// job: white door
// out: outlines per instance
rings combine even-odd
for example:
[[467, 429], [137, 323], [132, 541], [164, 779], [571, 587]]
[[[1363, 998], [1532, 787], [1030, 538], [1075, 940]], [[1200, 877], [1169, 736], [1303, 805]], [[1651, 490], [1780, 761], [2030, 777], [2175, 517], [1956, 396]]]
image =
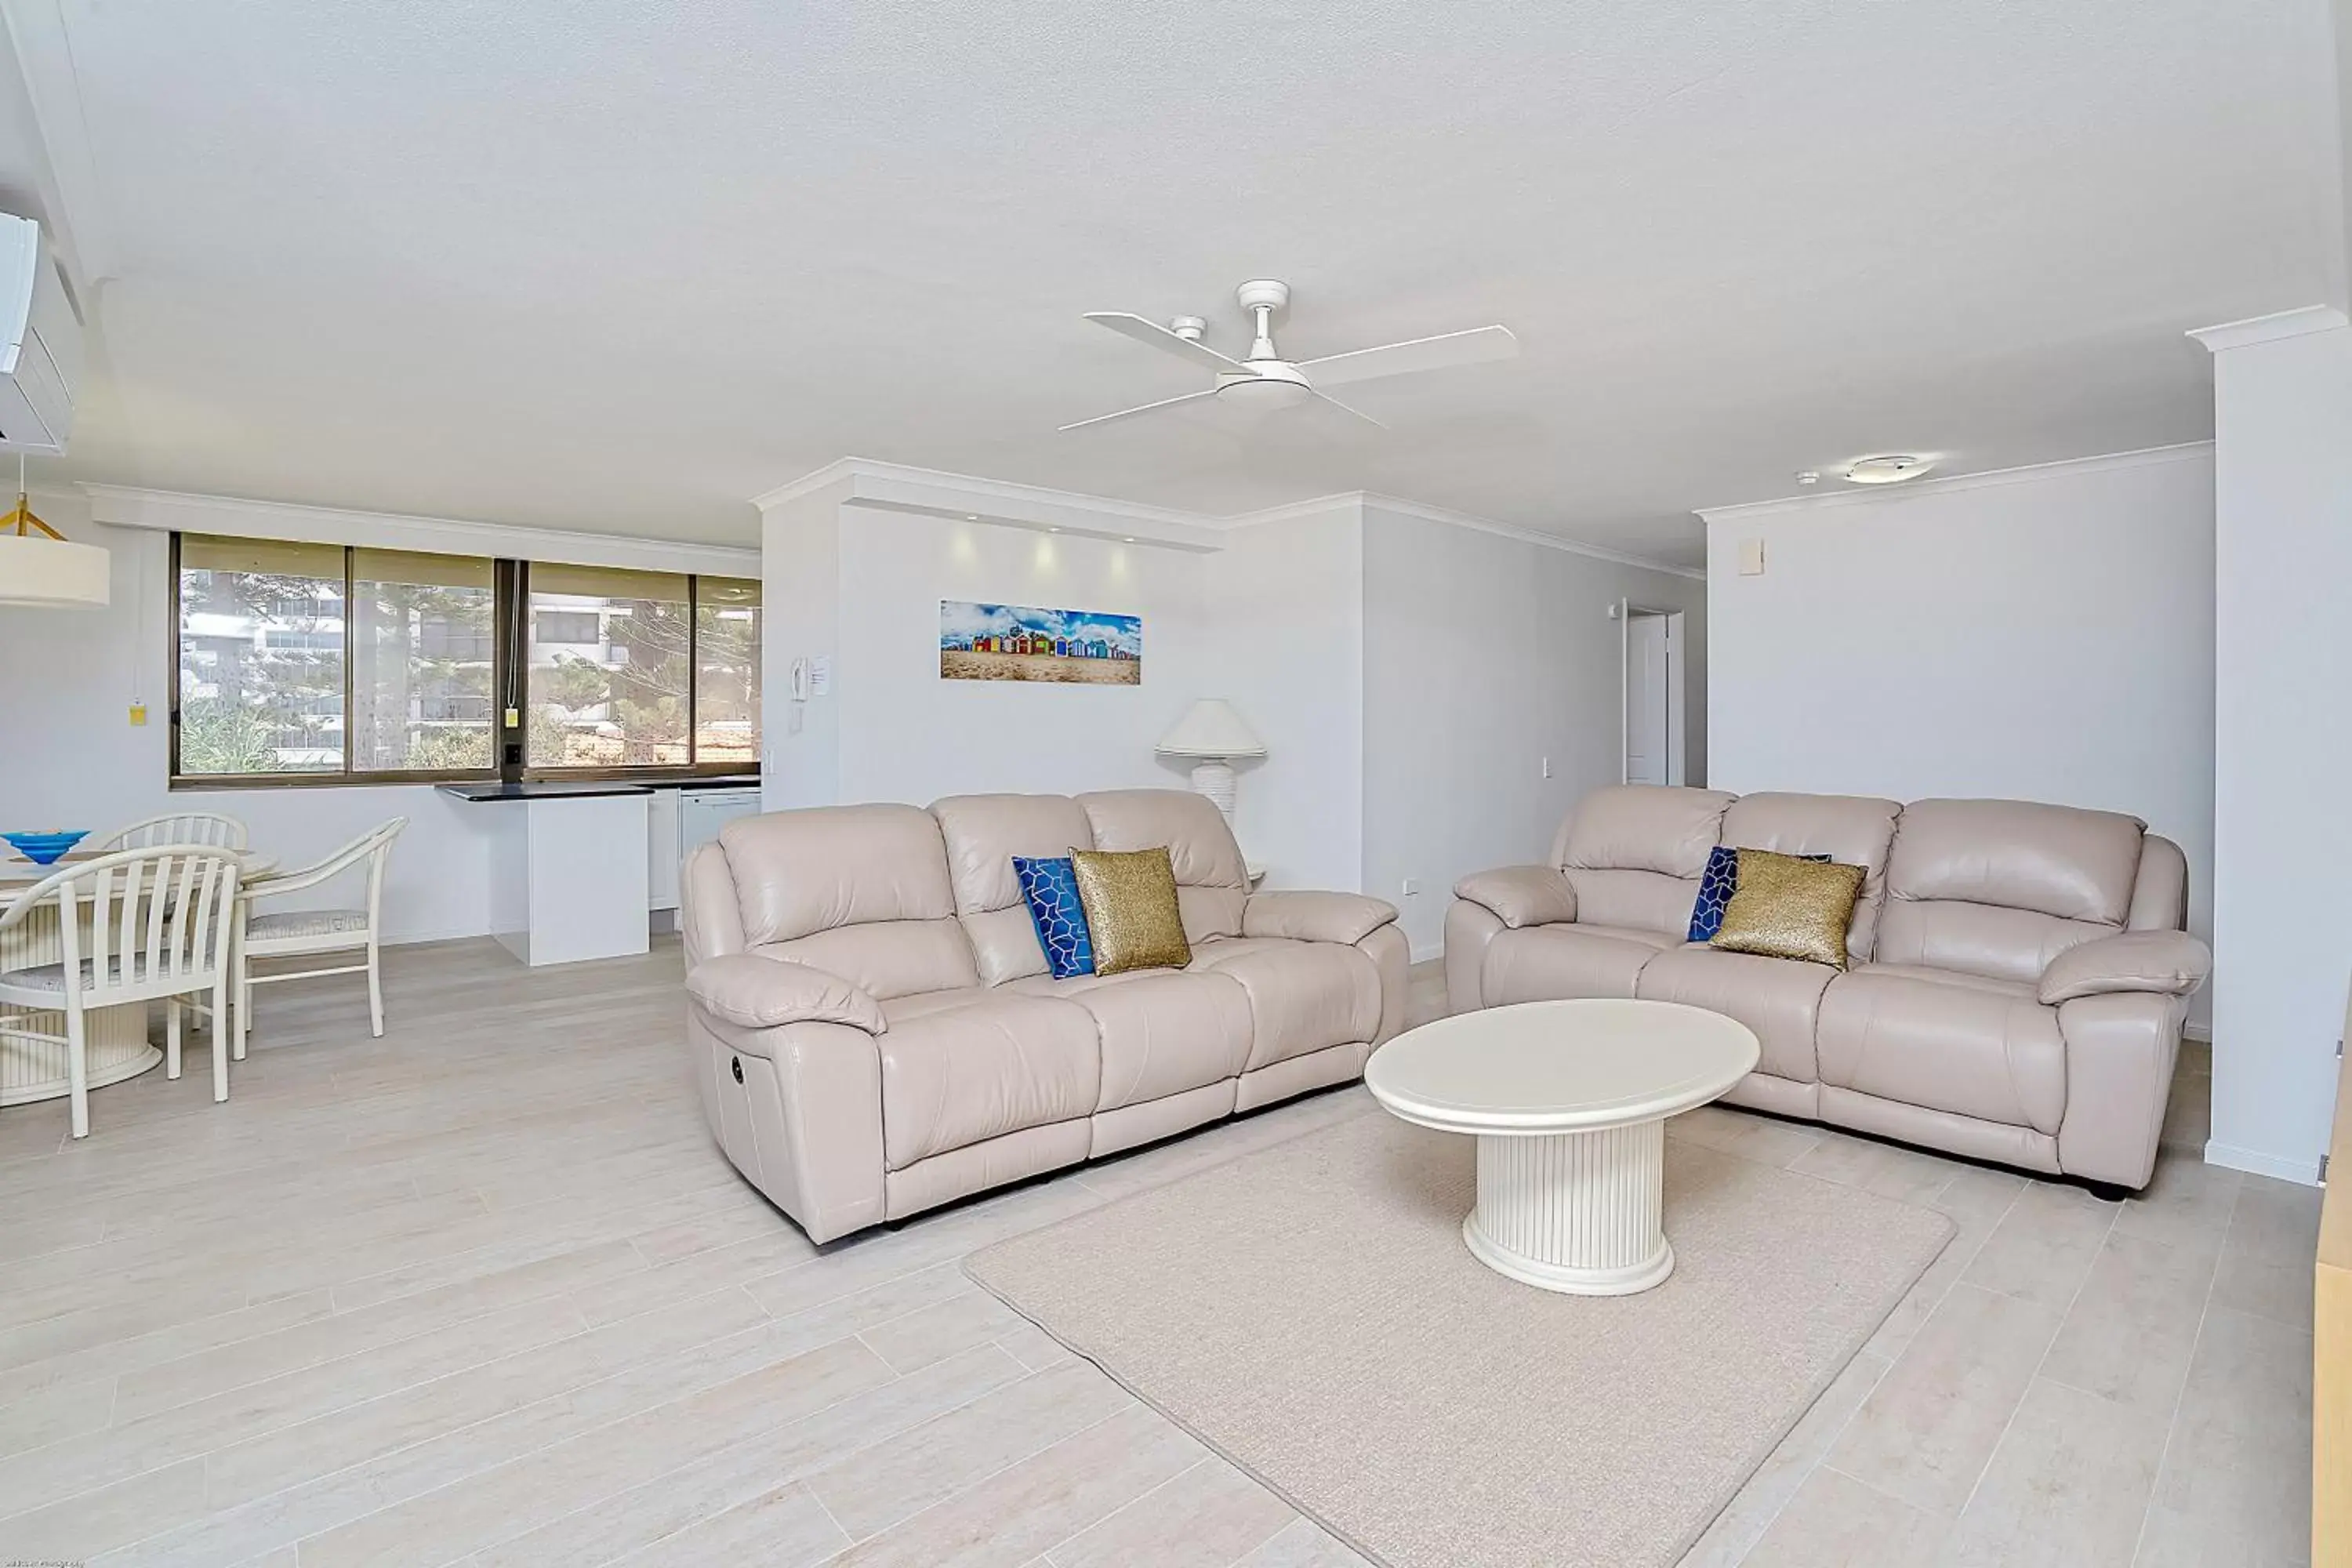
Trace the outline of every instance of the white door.
[[1631, 614], [1626, 628], [1625, 779], [1630, 784], [1664, 784], [1670, 782], [1669, 736], [1668, 616], [1654, 614]]

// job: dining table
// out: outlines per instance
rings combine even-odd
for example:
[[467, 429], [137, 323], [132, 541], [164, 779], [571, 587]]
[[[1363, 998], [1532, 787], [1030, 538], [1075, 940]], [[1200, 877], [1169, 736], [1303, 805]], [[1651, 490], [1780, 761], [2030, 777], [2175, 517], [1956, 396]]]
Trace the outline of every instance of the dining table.
[[[62, 1098], [70, 1093], [64, 1013], [34, 1011], [0, 1016], [0, 1107]], [[150, 1041], [150, 1006], [143, 1002], [89, 1010], [84, 1020], [88, 1087], [94, 1089], [123, 1081], [148, 1071], [163, 1059], [163, 1052]], [[49, 893], [16, 924], [0, 932], [0, 973], [61, 963], [64, 958], [59, 900]], [[54, 872], [98, 858], [97, 851], [75, 850], [49, 866], [38, 865], [11, 851], [0, 855], [0, 910], [5, 910]], [[278, 858], [259, 851], [238, 850], [240, 881], [251, 881], [278, 868]], [[81, 949], [89, 952], [89, 917], [86, 908], [80, 917]], [[91, 895], [84, 891], [77, 901], [86, 906]]]

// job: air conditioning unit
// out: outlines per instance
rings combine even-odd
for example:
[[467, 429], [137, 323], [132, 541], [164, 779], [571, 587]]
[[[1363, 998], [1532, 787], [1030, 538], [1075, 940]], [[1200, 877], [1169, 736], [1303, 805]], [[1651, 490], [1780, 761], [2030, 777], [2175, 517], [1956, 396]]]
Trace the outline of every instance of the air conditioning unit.
[[64, 451], [73, 419], [73, 395], [81, 372], [81, 327], [37, 221], [0, 214], [0, 450], [55, 454]]

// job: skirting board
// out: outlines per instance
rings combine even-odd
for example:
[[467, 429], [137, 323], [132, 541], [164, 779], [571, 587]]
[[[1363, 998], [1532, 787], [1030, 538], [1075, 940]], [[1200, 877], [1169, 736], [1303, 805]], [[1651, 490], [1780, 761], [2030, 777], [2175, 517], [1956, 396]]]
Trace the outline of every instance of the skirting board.
[[2207, 1163], [2312, 1186], [2320, 1185], [2317, 1160], [2297, 1160], [2209, 1140], [2203, 1150]]

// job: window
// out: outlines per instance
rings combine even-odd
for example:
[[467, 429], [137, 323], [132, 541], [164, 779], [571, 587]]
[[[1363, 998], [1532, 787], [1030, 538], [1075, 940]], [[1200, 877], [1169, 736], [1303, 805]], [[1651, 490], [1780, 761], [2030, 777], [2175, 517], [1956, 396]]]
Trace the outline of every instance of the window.
[[757, 581], [701, 577], [697, 579], [695, 634], [695, 748], [697, 762], [730, 762], [756, 767], [760, 760], [761, 586]]
[[352, 552], [351, 618], [352, 736], [350, 766], [356, 772], [484, 773], [494, 769], [496, 746], [493, 709], [496, 604], [494, 563], [486, 559], [360, 549]]
[[568, 566], [534, 565], [530, 572], [529, 718], [525, 761], [532, 770], [688, 765], [693, 759], [689, 739], [692, 603], [689, 579], [683, 575]]
[[[381, 782], [585, 772], [674, 773], [756, 771], [760, 756], [760, 584], [751, 581], [349, 547], [175, 535], [176, 655], [172, 764], [174, 782]], [[502, 709], [521, 721], [502, 735]]]
[[193, 776], [344, 771], [344, 696], [345, 552], [341, 547], [190, 537], [181, 542], [178, 578], [177, 773]]
[[604, 617], [594, 611], [535, 607], [533, 616], [534, 636], [541, 645], [597, 645], [602, 642]]

